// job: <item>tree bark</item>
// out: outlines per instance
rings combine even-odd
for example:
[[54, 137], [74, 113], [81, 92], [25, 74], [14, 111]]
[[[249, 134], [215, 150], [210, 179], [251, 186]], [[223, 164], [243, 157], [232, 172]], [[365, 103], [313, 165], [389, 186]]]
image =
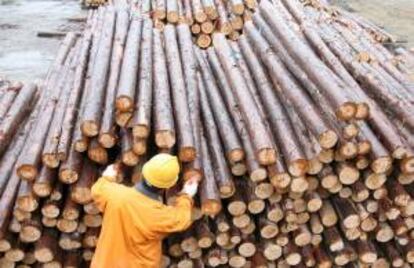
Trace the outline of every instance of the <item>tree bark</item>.
[[154, 76], [153, 86], [154, 88], [154, 108], [153, 112], [154, 116], [155, 144], [160, 148], [164, 148], [168, 149], [174, 147], [176, 140], [175, 135], [175, 131], [173, 114], [171, 100], [170, 86], [168, 78], [168, 73], [165, 55], [162, 45], [162, 36], [159, 30], [153, 30], [153, 36], [154, 40], [153, 45], [153, 72], [158, 74]]
[[176, 36], [175, 30], [173, 26], [167, 25], [165, 28], [164, 33], [166, 54], [169, 74], [172, 90], [172, 94], [173, 106], [177, 128], [178, 144], [179, 151], [178, 155], [181, 161], [186, 162], [193, 161], [196, 155], [195, 143], [191, 131], [192, 127], [189, 108], [188, 105], [188, 99], [186, 95], [186, 91], [183, 72]]
[[82, 115], [82, 121], [81, 128], [84, 135], [89, 137], [93, 137], [99, 134], [99, 130], [100, 128], [102, 115], [101, 110], [104, 104], [106, 91], [105, 91], [108, 81], [107, 76], [109, 68], [111, 56], [116, 17], [114, 10], [108, 9], [105, 15], [103, 28], [101, 37], [99, 47], [96, 53], [96, 60], [91, 79], [91, 87], [88, 93], [88, 99], [92, 101], [87, 105], [86, 105]]
[[111, 60], [106, 93], [105, 103], [99, 135], [99, 143], [105, 148], [112, 148], [116, 143], [117, 135], [116, 137], [115, 116], [115, 103], [117, 92], [117, 88], [121, 73], [121, 67], [123, 62], [123, 58], [126, 47], [125, 46], [130, 22], [129, 15], [127, 10], [118, 10], [117, 15]]
[[146, 138], [149, 136], [151, 128], [151, 112], [153, 89], [153, 71], [152, 66], [153, 54], [152, 56], [153, 38], [152, 21], [148, 19], [149, 20], [144, 20], [143, 25], [141, 43], [141, 49], [139, 69], [139, 78], [138, 95], [135, 104], [135, 111], [130, 123], [133, 129], [133, 136], [141, 138]]
[[129, 113], [132, 117], [132, 113], [134, 105], [138, 71], [139, 59], [139, 52], [141, 41], [142, 24], [143, 24], [141, 19], [135, 19], [131, 21], [127, 37], [125, 48], [119, 80], [116, 101], [116, 105], [117, 113]]

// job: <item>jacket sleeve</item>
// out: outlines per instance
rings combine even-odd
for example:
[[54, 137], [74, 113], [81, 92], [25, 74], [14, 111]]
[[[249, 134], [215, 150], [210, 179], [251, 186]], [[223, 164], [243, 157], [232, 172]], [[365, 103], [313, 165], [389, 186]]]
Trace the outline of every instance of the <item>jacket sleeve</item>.
[[115, 179], [109, 177], [103, 176], [102, 176], [95, 182], [91, 189], [92, 198], [100, 211], [104, 212], [106, 205], [108, 201], [111, 197], [112, 196], [112, 192], [117, 188], [118, 184], [112, 181]]
[[153, 224], [153, 230], [158, 236], [163, 236], [170, 233], [179, 232], [185, 230], [190, 227], [192, 221], [191, 217], [193, 205], [193, 201], [191, 197], [187, 195], [181, 195], [177, 197], [176, 202], [174, 206], [165, 206], [157, 212], [160, 214], [156, 216], [159, 220]]

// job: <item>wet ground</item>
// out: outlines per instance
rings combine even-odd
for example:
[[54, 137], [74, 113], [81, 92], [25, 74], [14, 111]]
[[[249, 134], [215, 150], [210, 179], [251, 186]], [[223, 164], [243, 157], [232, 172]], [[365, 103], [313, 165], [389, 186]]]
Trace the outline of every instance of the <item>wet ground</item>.
[[383, 28], [394, 36], [404, 46], [408, 48], [414, 47], [414, 0], [330, 0], [331, 3], [342, 7], [350, 11], [352, 11], [370, 20]]
[[41, 38], [37, 37], [37, 31], [65, 31], [69, 29], [75, 29], [80, 26], [73, 23], [68, 22], [67, 18], [81, 15], [85, 12], [80, 9], [79, 1], [75, 0], [71, 1], [29, 0], [0, 0], [0, 76], [5, 76], [11, 79], [16, 80], [27, 81], [44, 77], [51, 62], [57, 52], [59, 43], [59, 39], [55, 38]]
[[[0, 76], [5, 76], [11, 79], [27, 81], [44, 77], [51, 62], [58, 49], [59, 39], [47, 38], [38, 38], [36, 35], [38, 31], [50, 31], [76, 29], [77, 25], [69, 24], [67, 18], [85, 15], [85, 11], [80, 10], [79, 0], [0, 0]], [[400, 40], [405, 41], [404, 46], [409, 47], [414, 47], [414, 0], [330, 0], [335, 4], [357, 13], [373, 21], [393, 34]]]

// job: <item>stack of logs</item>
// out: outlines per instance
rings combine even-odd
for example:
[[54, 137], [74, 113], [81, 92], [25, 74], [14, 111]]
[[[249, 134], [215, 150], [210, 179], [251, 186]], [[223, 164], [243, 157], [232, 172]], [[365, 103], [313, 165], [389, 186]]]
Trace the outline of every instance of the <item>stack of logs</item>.
[[[84, 33], [80, 36], [68, 33], [41, 89], [41, 93], [32, 112], [25, 121], [20, 114], [28, 114], [12, 107], [30, 107], [17, 102], [24, 87], [0, 124], [0, 186], [0, 266], [86, 267], [93, 255], [103, 218], [92, 201], [90, 188], [105, 165], [115, 161], [122, 162], [124, 171], [120, 183], [131, 185], [141, 179], [141, 168], [146, 159], [159, 152], [177, 154], [182, 164], [182, 181], [195, 174], [201, 181], [199, 192], [195, 199], [194, 224], [188, 231], [170, 236], [164, 244], [164, 267], [329, 267], [334, 266], [365, 267], [411, 267], [414, 262], [414, 105], [413, 82], [408, 77], [411, 54], [405, 50], [396, 56], [378, 42], [374, 34], [352, 18], [341, 13], [291, 0], [261, 0], [250, 21], [244, 23], [243, 33], [236, 42], [228, 40], [225, 34], [217, 32], [212, 35], [212, 46], [203, 50], [194, 44], [190, 24], [184, 20], [158, 29], [149, 14], [109, 6], [90, 11]], [[166, 192], [165, 202], [172, 204], [180, 184]], [[19, 123], [4, 123], [14, 113]]]
[[82, 6], [83, 6], [87, 8], [95, 8], [105, 4], [108, 3], [108, 0], [81, 0], [81, 2]]

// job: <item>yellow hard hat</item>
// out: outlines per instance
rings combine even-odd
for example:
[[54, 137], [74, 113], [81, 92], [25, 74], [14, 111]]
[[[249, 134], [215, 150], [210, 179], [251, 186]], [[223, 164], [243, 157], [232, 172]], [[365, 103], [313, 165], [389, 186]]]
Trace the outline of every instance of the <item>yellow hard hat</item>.
[[179, 162], [177, 157], [165, 153], [161, 153], [151, 158], [148, 162], [144, 164], [142, 171], [143, 176], [146, 181], [153, 186], [163, 189], [169, 188], [175, 185], [177, 181], [180, 170]]

